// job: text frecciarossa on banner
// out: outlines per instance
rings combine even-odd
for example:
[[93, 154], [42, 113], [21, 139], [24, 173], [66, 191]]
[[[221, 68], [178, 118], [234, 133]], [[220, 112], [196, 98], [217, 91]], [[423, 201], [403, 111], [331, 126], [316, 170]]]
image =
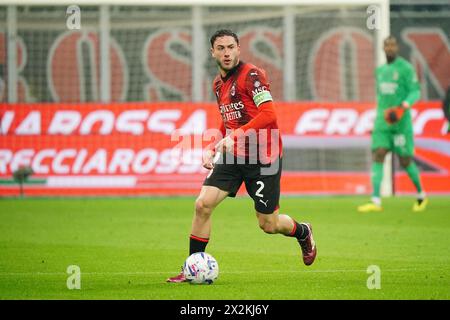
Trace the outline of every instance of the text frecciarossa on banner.
[[[10, 176], [13, 171], [22, 166], [31, 166], [36, 175], [80, 175], [167, 174], [202, 173], [201, 160], [202, 149], [208, 142], [193, 145], [191, 149], [181, 153], [173, 149], [180, 141], [173, 135], [175, 131], [180, 136], [196, 136], [198, 140], [210, 128], [218, 128], [220, 123], [219, 113], [215, 104], [169, 103], [122, 103], [109, 105], [89, 104], [0, 104], [0, 111], [0, 176]], [[370, 136], [375, 115], [374, 103], [325, 103], [299, 102], [299, 103], [277, 103], [278, 121], [283, 136], [347, 137]], [[418, 103], [412, 111], [415, 135], [426, 137], [441, 137], [447, 125], [439, 102]]]

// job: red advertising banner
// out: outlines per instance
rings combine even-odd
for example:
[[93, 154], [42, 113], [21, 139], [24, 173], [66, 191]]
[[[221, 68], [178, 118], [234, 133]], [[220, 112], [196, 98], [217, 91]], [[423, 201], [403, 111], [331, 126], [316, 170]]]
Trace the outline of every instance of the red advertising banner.
[[[216, 104], [186, 103], [118, 103], [109, 104], [0, 104], [0, 196], [11, 196], [19, 194], [19, 186], [13, 178], [13, 172], [22, 167], [30, 167], [33, 173], [25, 184], [25, 194], [32, 195], [190, 195], [197, 194], [208, 171], [201, 166], [202, 148], [209, 142], [202, 142], [202, 137], [209, 128], [218, 128], [220, 119]], [[374, 105], [370, 103], [332, 103], [298, 102], [277, 104], [279, 124], [285, 149], [308, 153], [311, 149], [336, 150], [343, 148], [358, 148], [362, 150], [370, 150], [370, 134], [375, 114]], [[423, 183], [428, 193], [450, 193], [449, 175], [450, 165], [450, 136], [445, 134], [447, 126], [439, 101], [415, 104], [413, 114], [416, 149], [416, 159], [427, 169], [422, 172]], [[325, 164], [309, 170], [296, 169], [295, 165], [285, 166], [282, 181], [282, 193], [287, 194], [365, 194], [370, 192], [370, 172], [365, 169], [339, 170], [329, 169]], [[413, 186], [401, 171], [396, 178], [397, 192], [413, 192]], [[179, 152], [180, 136], [193, 138], [189, 141], [190, 148]], [[290, 161], [295, 164], [296, 159], [293, 151]]]

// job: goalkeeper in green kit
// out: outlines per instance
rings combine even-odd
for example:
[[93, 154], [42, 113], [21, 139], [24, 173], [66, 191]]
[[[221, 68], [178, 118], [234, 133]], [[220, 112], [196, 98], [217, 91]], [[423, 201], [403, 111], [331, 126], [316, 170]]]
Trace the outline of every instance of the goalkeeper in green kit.
[[376, 69], [377, 113], [372, 134], [372, 143], [371, 147], [373, 152], [372, 175], [372, 185], [373, 189], [371, 202], [358, 207], [358, 212], [373, 212], [382, 210], [380, 191], [383, 174], [383, 164], [386, 155], [390, 150], [399, 156], [400, 163], [417, 189], [417, 199], [413, 206], [413, 211], [424, 211], [428, 202], [421, 184], [419, 171], [413, 160], [414, 150], [413, 129], [410, 108], [420, 97], [420, 86], [413, 66], [403, 58], [398, 56], [399, 48], [395, 37], [390, 36], [384, 40], [384, 47], [387, 63]]

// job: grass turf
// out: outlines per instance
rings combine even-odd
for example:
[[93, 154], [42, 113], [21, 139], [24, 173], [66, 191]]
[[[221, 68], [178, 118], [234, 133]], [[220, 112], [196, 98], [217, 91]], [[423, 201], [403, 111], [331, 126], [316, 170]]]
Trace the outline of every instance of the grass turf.
[[[220, 275], [216, 283], [210, 286], [165, 283], [165, 279], [178, 273], [188, 251], [188, 240], [193, 210], [194, 198], [66, 199], [0, 199], [0, 299], [266, 299], [290, 300], [295, 299], [450, 299], [450, 198], [432, 196], [426, 213], [412, 213], [413, 197], [399, 197], [385, 200], [383, 213], [358, 214], [355, 207], [365, 201], [363, 197], [310, 197], [305, 198], [283, 198], [281, 211], [301, 221], [311, 221], [318, 250], [316, 262], [310, 268], [302, 265], [299, 246], [294, 239], [278, 235], [267, 235], [260, 230], [249, 198], [226, 199], [213, 214], [212, 238], [206, 250], [219, 261]], [[66, 272], [68, 265], [78, 265], [81, 270], [81, 290], [69, 290], [66, 285], [68, 276]], [[369, 290], [367, 268], [372, 265], [380, 266], [381, 274], [381, 289]]]

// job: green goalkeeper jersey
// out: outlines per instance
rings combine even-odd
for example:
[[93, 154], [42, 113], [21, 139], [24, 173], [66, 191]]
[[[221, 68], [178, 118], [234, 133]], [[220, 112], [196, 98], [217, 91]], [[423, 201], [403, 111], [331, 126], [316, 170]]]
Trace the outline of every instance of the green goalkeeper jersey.
[[389, 125], [384, 118], [384, 111], [388, 108], [401, 105], [405, 100], [411, 107], [420, 97], [420, 87], [415, 70], [411, 64], [401, 57], [397, 57], [392, 63], [383, 65], [377, 68], [375, 72], [376, 80], [377, 104], [377, 113], [374, 126], [374, 130], [388, 130], [403, 131], [407, 129], [412, 129], [412, 123], [411, 119], [410, 108], [406, 110], [404, 115], [400, 121], [393, 125]]

